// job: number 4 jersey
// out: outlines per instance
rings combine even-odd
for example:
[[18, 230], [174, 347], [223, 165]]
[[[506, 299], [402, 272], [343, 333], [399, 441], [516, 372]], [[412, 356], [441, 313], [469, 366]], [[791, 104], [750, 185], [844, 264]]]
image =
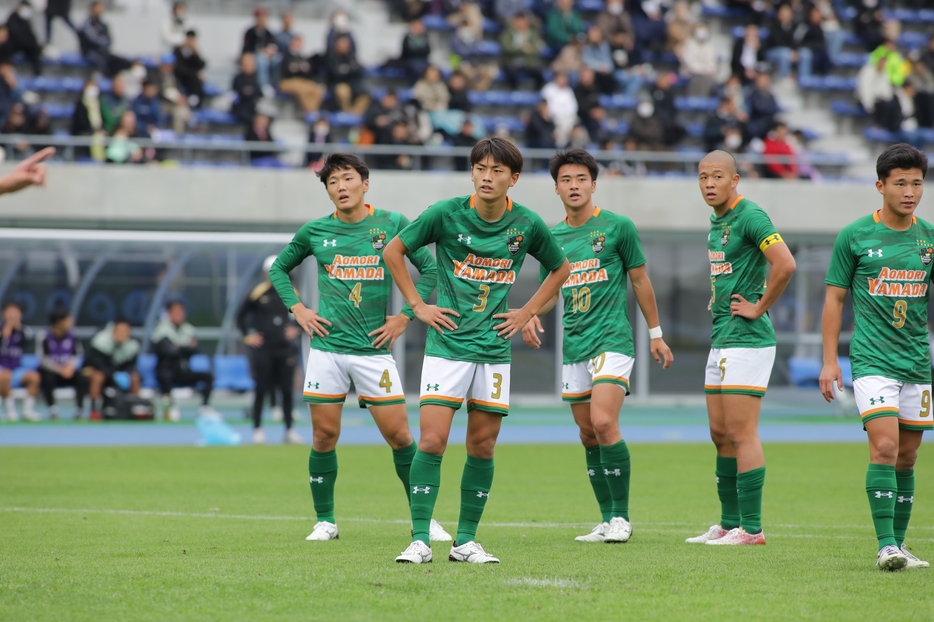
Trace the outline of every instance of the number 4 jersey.
[[853, 378], [877, 375], [902, 382], [916, 384], [931, 384], [931, 362], [928, 338], [928, 312], [929, 290], [934, 260], [934, 225], [916, 218], [907, 231], [895, 231], [882, 224], [879, 211], [847, 225], [837, 236], [825, 282], [829, 285], [851, 290], [855, 320], [850, 350]]
[[[270, 270], [270, 279], [288, 309], [300, 301], [294, 293], [288, 274], [309, 256], [314, 256], [318, 264], [319, 316], [331, 322], [327, 336], [315, 336], [310, 344], [314, 350], [362, 356], [386, 354], [389, 348], [376, 349], [371, 345], [374, 338], [368, 334], [385, 324], [392, 283], [391, 276], [382, 259], [382, 251], [392, 238], [410, 222], [400, 213], [376, 209], [367, 204], [368, 214], [363, 220], [353, 223], [341, 222], [336, 213], [307, 223], [298, 231], [291, 242], [280, 254]], [[421, 275], [418, 284], [419, 293], [424, 297], [429, 296], [436, 283], [435, 262], [429, 250], [422, 249], [408, 256]], [[407, 304], [401, 312], [414, 318]]]

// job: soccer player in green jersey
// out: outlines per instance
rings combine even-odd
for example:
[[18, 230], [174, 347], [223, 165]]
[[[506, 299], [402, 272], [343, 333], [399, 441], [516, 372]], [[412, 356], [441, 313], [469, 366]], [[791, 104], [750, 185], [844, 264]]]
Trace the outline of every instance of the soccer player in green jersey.
[[[765, 477], [765, 461], [758, 433], [761, 398], [765, 394], [775, 357], [775, 333], [767, 313], [783, 292], [795, 270], [795, 260], [767, 215], [759, 206], [738, 194], [739, 177], [733, 155], [723, 151], [712, 151], [702, 159], [698, 167], [700, 189], [706, 203], [712, 208], [708, 238], [708, 256], [710, 264], [711, 297], [708, 307], [712, 315], [712, 344], [705, 371], [705, 391], [711, 437], [717, 449], [716, 473], [718, 493], [721, 504], [721, 521], [699, 537], [688, 538], [687, 542], [720, 545], [746, 545], [765, 544], [761, 515], [762, 493]], [[766, 265], [772, 265], [766, 285]]]
[[[630, 452], [619, 429], [619, 415], [629, 384], [635, 354], [626, 301], [626, 279], [630, 278], [637, 301], [650, 328], [650, 352], [667, 369], [673, 361], [671, 351], [662, 338], [654, 292], [646, 271], [645, 260], [637, 230], [629, 218], [595, 207], [592, 198], [599, 169], [595, 159], [583, 149], [576, 148], [555, 155], [550, 161], [550, 171], [568, 217], [550, 229], [569, 258], [571, 274], [560, 289], [564, 297], [562, 399], [569, 403], [585, 449], [587, 470], [602, 516], [602, 521], [588, 534], [576, 537], [577, 541], [617, 543], [629, 541], [632, 529], [629, 514]], [[523, 339], [531, 348], [540, 348], [541, 341], [537, 333], [544, 332], [539, 317], [550, 311], [559, 301], [556, 294], [523, 329]], [[542, 280], [548, 274], [542, 269]]]
[[906, 144], [896, 144], [886, 149], [877, 159], [877, 190], [882, 196], [882, 208], [844, 227], [835, 241], [827, 276], [825, 303], [822, 316], [823, 366], [819, 381], [821, 392], [831, 402], [834, 382], [842, 389], [843, 378], [837, 356], [844, 304], [848, 290], [852, 295], [855, 324], [850, 349], [854, 394], [870, 444], [870, 461], [866, 477], [866, 489], [878, 543], [877, 564], [880, 569], [923, 568], [930, 566], [905, 549], [904, 543], [914, 500], [915, 479], [913, 470], [924, 430], [934, 429], [931, 399], [932, 374], [928, 334], [928, 309], [934, 257], [934, 225], [913, 216], [922, 196], [928, 160], [922, 152]]
[[[331, 153], [319, 174], [336, 209], [332, 214], [304, 224], [273, 264], [268, 275], [280, 297], [312, 340], [303, 387], [304, 400], [310, 404], [314, 441], [309, 460], [310, 487], [318, 522], [306, 540], [329, 540], [339, 538], [334, 513], [334, 488], [338, 470], [336, 447], [340, 432], [342, 408], [352, 380], [358, 393], [360, 407], [368, 407], [379, 429], [392, 449], [396, 472], [409, 495], [409, 473], [416, 449], [409, 427], [405, 399], [396, 365], [388, 351], [414, 315], [408, 306], [397, 316], [386, 317], [392, 282], [381, 257], [387, 242], [410, 223], [399, 213], [376, 209], [363, 201], [369, 186], [369, 171], [364, 161], [353, 154]], [[319, 310], [307, 309], [295, 295], [288, 274], [311, 255], [318, 263]], [[427, 248], [409, 256], [421, 275], [418, 292], [427, 297], [436, 285], [435, 262]], [[452, 540], [439, 524], [431, 524], [433, 539]]]
[[[417, 317], [429, 326], [421, 380], [420, 438], [410, 477], [413, 542], [395, 561], [403, 563], [427, 563], [433, 561], [429, 541], [429, 525], [438, 493], [442, 461], [455, 411], [467, 400], [467, 457], [461, 481], [461, 507], [456, 539], [448, 556], [451, 561], [474, 563], [499, 563], [498, 559], [486, 552], [474, 539], [492, 485], [494, 448], [504, 415], [508, 415], [510, 382], [510, 338], [524, 327], [540, 308], [557, 293], [570, 272], [564, 254], [540, 217], [530, 209], [511, 201], [506, 192], [517, 182], [524, 162], [518, 149], [506, 139], [490, 138], [479, 141], [470, 153], [471, 177], [476, 194], [441, 201], [432, 205], [394, 239], [383, 253], [393, 278]], [[405, 267], [403, 255], [417, 252], [432, 241], [436, 244], [438, 279], [438, 305], [427, 305]], [[508, 309], [507, 296], [527, 254], [534, 256], [549, 273], [537, 292], [521, 309]]]

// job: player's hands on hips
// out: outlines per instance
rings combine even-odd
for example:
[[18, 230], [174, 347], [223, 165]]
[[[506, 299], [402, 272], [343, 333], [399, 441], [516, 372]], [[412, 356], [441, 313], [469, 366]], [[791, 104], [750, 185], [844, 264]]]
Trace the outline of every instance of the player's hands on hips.
[[43, 187], [46, 185], [46, 166], [43, 161], [55, 154], [55, 147], [48, 147], [39, 151], [21, 162], [9, 173], [0, 179], [0, 192], [15, 192], [32, 185]]
[[309, 337], [313, 338], [315, 335], [322, 336], [327, 336], [329, 333], [326, 327], [333, 325], [330, 321], [322, 317], [314, 310], [309, 309], [300, 304], [293, 307], [293, 313], [297, 322], [303, 329]]
[[392, 348], [397, 338], [403, 334], [410, 320], [408, 317], [401, 313], [395, 316], [387, 316], [386, 321], [383, 326], [369, 333], [369, 336], [377, 338], [371, 344], [376, 348], [382, 348], [388, 343], [389, 348]]
[[673, 355], [670, 349], [662, 338], [650, 339], [650, 351], [655, 360], [663, 366], [663, 370], [669, 368], [673, 362]]
[[440, 334], [444, 334], [442, 327], [452, 331], [456, 330], [457, 326], [450, 316], [459, 317], [459, 313], [451, 309], [439, 307], [435, 305], [422, 304], [417, 307], [413, 307], [413, 311], [416, 317], [421, 321], [434, 329]]
[[833, 385], [835, 381], [839, 390], [843, 390], [843, 382], [842, 371], [838, 363], [835, 361], [833, 362], [824, 364], [819, 377], [819, 387], [822, 394], [827, 402], [832, 402], [834, 398]]
[[740, 316], [751, 320], [755, 320], [762, 316], [762, 313], [758, 310], [757, 305], [748, 301], [738, 294], [733, 294], [731, 297], [731, 301], [730, 308], [732, 317]]
[[496, 330], [498, 335], [506, 339], [509, 339], [522, 330], [530, 321], [534, 316], [524, 309], [510, 309], [507, 313], [494, 314], [493, 318], [505, 320], [504, 322], [492, 328]]
[[244, 337], [244, 343], [254, 348], [260, 348], [263, 344], [263, 336], [259, 333], [254, 333], [248, 335]]
[[541, 345], [541, 340], [538, 334], [544, 332], [539, 316], [533, 316], [531, 320], [523, 327], [522, 332], [523, 339], [527, 346], [535, 349], [539, 349]]

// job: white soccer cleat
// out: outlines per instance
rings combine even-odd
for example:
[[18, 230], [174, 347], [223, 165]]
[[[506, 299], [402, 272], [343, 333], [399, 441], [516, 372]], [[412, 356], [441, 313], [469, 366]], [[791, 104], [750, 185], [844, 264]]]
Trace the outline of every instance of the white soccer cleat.
[[256, 428], [253, 432], [252, 437], [252, 444], [256, 445], [260, 445], [265, 444], [266, 440], [266, 436], [264, 431], [260, 428]]
[[339, 539], [339, 534], [337, 526], [335, 524], [325, 521], [321, 521], [315, 524], [313, 531], [310, 535], [306, 537], [306, 541], [323, 541]]
[[42, 421], [40, 414], [33, 409], [29, 408], [24, 410], [23, 417], [26, 420], [32, 422], [38, 422]]
[[481, 545], [473, 541], [471, 541], [459, 546], [452, 546], [449, 556], [449, 561], [479, 564], [492, 563], [500, 563], [499, 559], [485, 552]]
[[270, 420], [273, 422], [282, 422], [284, 418], [283, 410], [280, 406], [276, 406], [270, 409]]
[[429, 533], [429, 537], [431, 541], [436, 541], [443, 542], [452, 541], [452, 537], [435, 519], [431, 519]]
[[908, 563], [908, 558], [898, 547], [891, 545], [886, 545], [878, 553], [876, 565], [882, 570], [895, 571], [906, 567]]
[[738, 527], [731, 530], [721, 538], [707, 541], [705, 544], [710, 545], [765, 545], [766, 543], [763, 530], [753, 534], [748, 533], [742, 527]]
[[420, 540], [415, 540], [394, 560], [398, 563], [406, 563], [419, 564], [432, 563], [433, 558], [431, 548]]
[[285, 444], [304, 445], [305, 441], [303, 437], [294, 429], [290, 429], [286, 431], [283, 442]]
[[907, 558], [906, 568], [927, 568], [931, 565], [928, 562], [920, 559], [909, 551], [903, 545], [900, 549], [901, 553]]
[[595, 526], [589, 534], [575, 537], [575, 541], [584, 542], [604, 542], [606, 533], [609, 527], [609, 523], [604, 522]]
[[698, 536], [685, 539], [685, 543], [700, 543], [702, 544], [712, 540], [720, 539], [727, 534], [729, 530], [722, 528], [719, 524], [710, 526], [707, 532]]
[[624, 543], [629, 541], [632, 531], [631, 523], [622, 517], [613, 517], [609, 523], [604, 538], [604, 543]]

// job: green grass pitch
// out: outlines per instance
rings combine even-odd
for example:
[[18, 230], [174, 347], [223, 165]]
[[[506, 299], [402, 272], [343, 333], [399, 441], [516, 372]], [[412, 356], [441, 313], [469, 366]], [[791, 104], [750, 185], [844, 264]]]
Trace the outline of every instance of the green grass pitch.
[[[632, 540], [627, 545], [579, 544], [572, 537], [587, 532], [599, 517], [586, 479], [582, 449], [573, 445], [502, 446], [497, 449], [495, 483], [477, 539], [504, 563], [476, 567], [447, 562], [448, 544], [434, 544], [435, 562], [426, 566], [398, 565], [392, 560], [410, 541], [404, 494], [386, 447], [340, 447], [337, 508], [341, 539], [330, 542], [305, 542], [313, 523], [304, 447], [184, 448], [3, 448], [0, 454], [0, 620], [603, 620], [757, 620], [761, 619], [922, 620], [934, 619], [934, 569], [883, 573], [874, 568], [876, 546], [863, 487], [868, 450], [862, 445], [785, 444], [766, 446], [768, 465], [764, 512], [767, 547], [734, 548], [683, 544], [718, 518], [712, 447], [701, 445], [633, 445]], [[922, 448], [917, 475], [916, 505], [907, 543], [921, 558], [934, 559], [934, 471], [929, 450]], [[445, 459], [436, 518], [454, 531], [464, 450], [452, 447]]]

